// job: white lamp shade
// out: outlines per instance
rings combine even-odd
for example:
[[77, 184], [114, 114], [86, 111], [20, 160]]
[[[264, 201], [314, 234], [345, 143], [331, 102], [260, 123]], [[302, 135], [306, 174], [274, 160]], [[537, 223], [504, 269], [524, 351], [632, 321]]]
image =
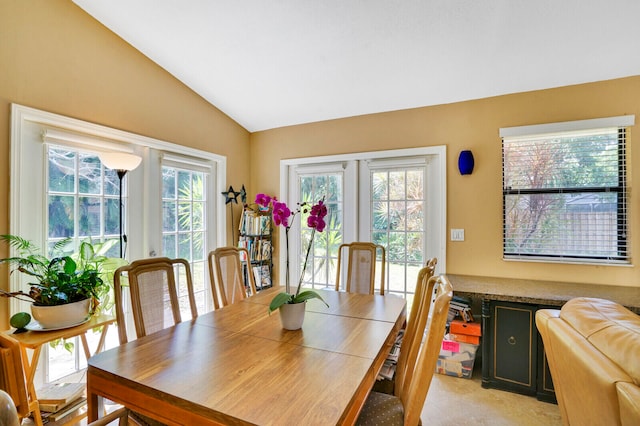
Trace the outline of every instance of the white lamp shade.
[[138, 167], [141, 162], [142, 158], [137, 155], [119, 152], [110, 152], [108, 153], [103, 153], [99, 155], [101, 161], [104, 165], [110, 169], [117, 170], [124, 170], [129, 171], [133, 170]]

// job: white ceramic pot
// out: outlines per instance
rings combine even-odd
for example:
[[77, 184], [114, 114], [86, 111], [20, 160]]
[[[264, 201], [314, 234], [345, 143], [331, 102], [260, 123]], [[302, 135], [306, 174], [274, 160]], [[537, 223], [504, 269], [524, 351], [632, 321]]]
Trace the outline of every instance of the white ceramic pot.
[[306, 302], [301, 303], [291, 304], [284, 304], [279, 308], [280, 316], [281, 323], [283, 328], [287, 330], [297, 330], [301, 328], [304, 320], [306, 306]]
[[40, 306], [32, 305], [31, 310], [33, 318], [38, 322], [43, 329], [56, 329], [70, 327], [83, 322], [89, 317], [91, 299], [86, 299], [79, 301], [61, 305], [51, 306]]

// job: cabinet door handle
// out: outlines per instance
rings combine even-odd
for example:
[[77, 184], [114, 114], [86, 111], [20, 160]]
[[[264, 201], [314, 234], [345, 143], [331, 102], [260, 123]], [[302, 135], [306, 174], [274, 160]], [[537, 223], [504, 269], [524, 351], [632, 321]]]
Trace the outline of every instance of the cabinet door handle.
[[514, 336], [510, 336], [507, 341], [511, 345], [515, 345], [516, 343], [516, 338]]

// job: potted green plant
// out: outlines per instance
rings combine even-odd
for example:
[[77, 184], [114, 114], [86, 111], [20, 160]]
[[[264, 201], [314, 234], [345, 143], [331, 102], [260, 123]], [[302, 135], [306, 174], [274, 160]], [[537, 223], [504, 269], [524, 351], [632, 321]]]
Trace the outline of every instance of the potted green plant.
[[14, 235], [0, 235], [0, 240], [11, 246], [17, 254], [8, 258], [0, 259], [0, 263], [8, 263], [12, 268], [10, 273], [19, 272], [30, 277], [29, 292], [20, 291], [12, 292], [0, 290], [0, 295], [7, 297], [14, 297], [20, 300], [32, 302], [32, 315], [43, 329], [64, 328], [84, 321], [94, 312], [100, 308], [100, 303], [107, 301], [111, 286], [106, 276], [126, 261], [109, 258], [103, 254], [117, 241], [113, 240], [95, 245], [88, 241], [81, 242], [77, 252], [70, 255], [60, 254], [69, 243], [70, 239], [61, 240], [52, 247], [53, 257], [44, 256], [33, 242]]
[[[280, 202], [274, 197], [264, 194], [258, 194], [255, 201], [257, 205], [272, 209], [273, 221], [276, 226], [283, 226], [285, 230], [286, 252], [285, 292], [277, 294], [272, 300], [269, 307], [269, 313], [279, 310], [283, 328], [290, 330], [301, 329], [304, 317], [306, 302], [311, 299], [320, 299], [328, 308], [328, 305], [320, 295], [313, 290], [301, 290], [308, 259], [316, 232], [323, 232], [326, 225], [324, 219], [328, 213], [327, 208], [324, 204], [324, 198], [319, 201], [315, 205], [311, 206], [306, 202], [299, 204], [298, 209], [292, 212], [284, 202]], [[307, 226], [312, 229], [311, 237], [307, 249], [303, 266], [295, 293], [291, 292], [289, 280], [289, 232], [293, 218], [299, 213], [308, 213]]]

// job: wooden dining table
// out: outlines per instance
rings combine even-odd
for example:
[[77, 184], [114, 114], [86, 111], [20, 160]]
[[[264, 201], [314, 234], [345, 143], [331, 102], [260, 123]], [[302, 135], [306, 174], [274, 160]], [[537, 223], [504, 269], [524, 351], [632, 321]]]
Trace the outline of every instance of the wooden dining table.
[[306, 314], [302, 329], [294, 331], [283, 330], [277, 312], [267, 313], [270, 300], [283, 288], [273, 287], [244, 300], [98, 354], [89, 360], [87, 374], [88, 420], [98, 419], [100, 398], [106, 398], [169, 425], [248, 425], [320, 425], [353, 424], [406, 317], [406, 304], [403, 298], [392, 295], [368, 295], [325, 290], [318, 290], [330, 307], [317, 300], [307, 301]]

